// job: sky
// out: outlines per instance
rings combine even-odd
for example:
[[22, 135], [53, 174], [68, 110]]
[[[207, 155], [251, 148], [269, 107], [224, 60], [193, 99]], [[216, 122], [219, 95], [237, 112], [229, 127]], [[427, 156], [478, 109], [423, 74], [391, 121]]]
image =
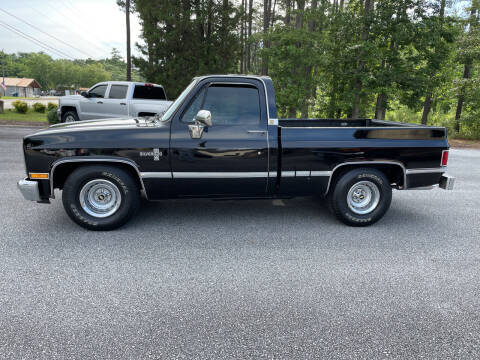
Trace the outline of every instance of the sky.
[[[115, 0], [0, 0], [0, 49], [7, 53], [43, 51], [56, 59], [61, 58], [68, 58], [85, 59], [89, 57], [95, 59], [105, 58], [110, 56], [112, 48], [116, 47], [124, 58], [126, 53], [126, 37], [125, 14], [117, 5]], [[130, 18], [131, 30], [132, 54], [138, 53], [134, 44], [142, 41], [139, 37], [141, 29], [138, 17], [133, 13]], [[41, 44], [33, 42], [31, 38], [41, 42]], [[53, 38], [41, 32], [42, 31], [52, 36]], [[17, 32], [11, 31], [13, 27]], [[35, 27], [30, 27], [26, 22]], [[18, 31], [24, 33], [19, 35]], [[30, 37], [30, 40], [23, 37]], [[11, 14], [6, 14], [3, 10]]]

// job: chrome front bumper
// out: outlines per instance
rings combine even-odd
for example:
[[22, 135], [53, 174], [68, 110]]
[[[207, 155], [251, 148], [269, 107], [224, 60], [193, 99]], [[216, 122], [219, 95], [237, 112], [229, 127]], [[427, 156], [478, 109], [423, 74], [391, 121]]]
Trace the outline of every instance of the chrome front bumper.
[[39, 191], [38, 182], [25, 179], [18, 181], [17, 185], [24, 198], [27, 200], [34, 201], [42, 201]]
[[441, 177], [439, 184], [439, 187], [445, 190], [453, 190], [455, 182], [455, 177], [445, 174], [444, 173]]

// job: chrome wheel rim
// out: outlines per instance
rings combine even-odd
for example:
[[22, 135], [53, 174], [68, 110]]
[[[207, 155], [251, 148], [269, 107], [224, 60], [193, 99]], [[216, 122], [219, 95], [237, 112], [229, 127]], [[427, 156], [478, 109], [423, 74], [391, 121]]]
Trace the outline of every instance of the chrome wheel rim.
[[69, 115], [65, 117], [65, 123], [68, 123], [75, 122], [75, 117], [73, 115]]
[[355, 213], [360, 215], [364, 215], [369, 213], [375, 210], [379, 203], [380, 199], [380, 191], [377, 185], [370, 181], [361, 181], [354, 184], [350, 189], [347, 196], [347, 203], [350, 210]]
[[104, 218], [113, 215], [120, 207], [122, 199], [119, 188], [113, 183], [104, 179], [96, 179], [90, 181], [83, 186], [80, 192], [79, 197], [80, 205], [85, 212], [90, 215], [97, 218]]

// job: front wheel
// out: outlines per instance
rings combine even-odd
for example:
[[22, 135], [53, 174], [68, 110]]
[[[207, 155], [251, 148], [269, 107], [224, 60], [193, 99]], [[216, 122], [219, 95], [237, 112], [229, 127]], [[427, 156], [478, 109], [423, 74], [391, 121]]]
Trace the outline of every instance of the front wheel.
[[65, 123], [70, 123], [74, 122], [79, 121], [79, 120], [78, 116], [76, 112], [72, 110], [68, 110], [70, 111], [66, 111], [62, 116], [62, 122]]
[[139, 207], [140, 201], [140, 196], [138, 187], [130, 174], [120, 168], [109, 166], [102, 166], [96, 165], [92, 166], [81, 167], [74, 171], [67, 179], [64, 185], [62, 197], [63, 204], [66, 211], [70, 218], [82, 227], [92, 230], [110, 230], [115, 229], [123, 225], [132, 217]]
[[392, 196], [392, 188], [386, 176], [379, 170], [367, 168], [359, 168], [347, 172], [340, 177], [336, 182], [328, 197], [330, 207], [338, 219], [348, 225], [355, 226], [367, 226], [376, 222], [382, 218], [390, 207]]

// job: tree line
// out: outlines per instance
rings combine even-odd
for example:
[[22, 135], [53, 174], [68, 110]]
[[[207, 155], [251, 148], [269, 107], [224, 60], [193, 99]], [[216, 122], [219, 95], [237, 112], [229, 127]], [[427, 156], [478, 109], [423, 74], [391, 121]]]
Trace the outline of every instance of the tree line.
[[[88, 60], [77, 60], [55, 59], [48, 55], [42, 52], [37, 53], [33, 52], [29, 53], [8, 54], [0, 51], [0, 60], [5, 77], [34, 78], [39, 82], [43, 90], [55, 89], [59, 90], [83, 87], [88, 88], [98, 82], [110, 80], [125, 80], [125, 70], [126, 64], [117, 49], [112, 49], [110, 57], [100, 60], [86, 59]], [[135, 68], [132, 75], [134, 80], [140, 81], [143, 78]], [[0, 82], [2, 74], [0, 74]]]
[[397, 119], [400, 112], [406, 120], [430, 124], [444, 122], [455, 131], [461, 131], [463, 126], [474, 135], [480, 136], [480, 106], [478, 85], [480, 77], [477, 70], [480, 54], [480, 0], [464, 1], [430, 0], [201, 0], [132, 0], [131, 10], [137, 12], [141, 21], [143, 44], [136, 44], [142, 55], [133, 59], [135, 65], [146, 79], [163, 84], [172, 97], [177, 96], [193, 76], [211, 73], [239, 73], [268, 75], [274, 80], [279, 111], [282, 117], [368, 117]]

